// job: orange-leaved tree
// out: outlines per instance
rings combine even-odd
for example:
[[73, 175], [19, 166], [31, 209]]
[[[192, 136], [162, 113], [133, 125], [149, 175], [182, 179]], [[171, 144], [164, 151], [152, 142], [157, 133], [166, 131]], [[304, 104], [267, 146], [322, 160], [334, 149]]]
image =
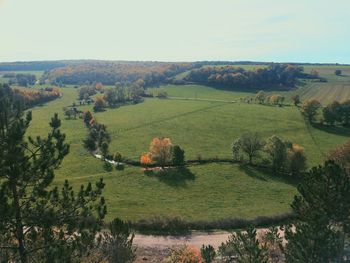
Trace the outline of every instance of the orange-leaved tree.
[[152, 162], [151, 158], [149, 154], [150, 153], [145, 153], [141, 155], [140, 160], [141, 165], [147, 168]]
[[151, 158], [152, 161], [158, 164], [164, 169], [165, 165], [171, 161], [172, 151], [172, 143], [170, 139], [171, 138], [154, 138], [151, 143], [149, 149], [149, 154]]

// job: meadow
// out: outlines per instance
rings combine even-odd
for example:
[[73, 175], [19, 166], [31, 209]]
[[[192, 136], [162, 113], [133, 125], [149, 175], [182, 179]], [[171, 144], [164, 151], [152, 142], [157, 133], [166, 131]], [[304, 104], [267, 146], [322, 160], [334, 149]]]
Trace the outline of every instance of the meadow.
[[[68, 86], [61, 89], [63, 93], [62, 98], [32, 109], [33, 121], [28, 133], [35, 135], [45, 135], [48, 130], [48, 123], [53, 113], [58, 112], [62, 120], [62, 130], [66, 135], [71, 147], [69, 154], [56, 174], [55, 185], [61, 185], [67, 178], [76, 188], [84, 183], [97, 181], [101, 176], [106, 182], [105, 196], [108, 204], [108, 213], [107, 220], [117, 217], [130, 220], [149, 219], [158, 216], [171, 217], [178, 216], [188, 220], [211, 220], [227, 218], [239, 218], [252, 219], [258, 216], [271, 216], [290, 212], [290, 204], [296, 191], [294, 182], [263, 171], [252, 169], [244, 169], [234, 164], [212, 164], [188, 166], [183, 172], [171, 173], [167, 177], [146, 176], [140, 168], [128, 166], [122, 171], [105, 172], [101, 161], [94, 158], [83, 148], [83, 140], [88, 133], [81, 119], [69, 120], [64, 118], [62, 108], [76, 102], [78, 89]], [[259, 132], [264, 139], [274, 134], [299, 144], [305, 148], [309, 168], [322, 162], [330, 149], [346, 140], [350, 134], [349, 130], [343, 128], [327, 129], [306, 125], [297, 107], [289, 106], [279, 107], [242, 103], [238, 99], [247, 93], [217, 90], [201, 86], [168, 86], [159, 88], [167, 90], [173, 97], [193, 98], [193, 92], [205, 100], [171, 98], [167, 99], [147, 98], [143, 103], [121, 107], [94, 114], [98, 121], [107, 125], [108, 131], [112, 134], [111, 152], [119, 152], [125, 157], [138, 160], [141, 154], [148, 151], [149, 144], [152, 138], [166, 136], [171, 138], [173, 143], [181, 146], [185, 150], [186, 159], [219, 157], [231, 158], [231, 142], [243, 133], [248, 131]], [[80, 110], [92, 109], [92, 106], [79, 106]], [[223, 101], [210, 101], [214, 99]]]

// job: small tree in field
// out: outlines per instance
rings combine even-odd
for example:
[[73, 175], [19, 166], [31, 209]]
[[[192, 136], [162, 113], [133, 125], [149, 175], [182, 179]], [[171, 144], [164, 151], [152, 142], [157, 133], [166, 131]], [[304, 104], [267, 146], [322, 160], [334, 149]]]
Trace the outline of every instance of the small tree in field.
[[306, 167], [306, 157], [303, 148], [297, 144], [292, 144], [292, 146], [288, 149], [287, 154], [288, 169], [292, 175], [296, 176], [300, 175], [301, 172], [305, 171]]
[[140, 158], [140, 162], [142, 166], [147, 168], [151, 163], [152, 165], [152, 160], [149, 154], [150, 153], [144, 153], [146, 154], [142, 154]]
[[103, 111], [106, 106], [105, 100], [101, 97], [97, 97], [94, 105], [93, 109], [95, 112], [99, 112]]
[[263, 91], [259, 91], [255, 96], [255, 101], [256, 101], [261, 104], [263, 104], [266, 99], [266, 95]]
[[83, 114], [83, 120], [86, 126], [89, 127], [90, 125], [90, 123], [93, 118], [93, 117], [90, 111], [85, 111]]
[[274, 135], [269, 138], [268, 138], [264, 147], [265, 152], [269, 154], [271, 159], [272, 164], [272, 168], [276, 171], [281, 170], [284, 168], [287, 158], [287, 148], [285, 143], [282, 139], [275, 135]]
[[343, 73], [342, 72], [340, 69], [336, 69], [334, 73], [335, 73], [335, 75], [339, 76]]
[[171, 161], [172, 151], [172, 144], [170, 139], [168, 138], [154, 138], [151, 143], [149, 149], [149, 153], [152, 160], [153, 161], [158, 164], [164, 169], [165, 165]]
[[249, 164], [252, 164], [253, 158], [257, 156], [260, 150], [263, 148], [264, 144], [260, 137], [257, 133], [244, 133], [240, 138], [240, 148], [243, 152], [247, 154], [249, 159]]
[[300, 96], [298, 95], [293, 95], [291, 98], [291, 99], [293, 102], [295, 106], [297, 106], [301, 103]]
[[185, 158], [184, 154], [185, 152], [184, 150], [179, 147], [181, 146], [175, 145], [172, 149], [172, 161], [173, 165], [177, 166], [181, 166], [184, 165]]
[[321, 106], [320, 102], [314, 99], [310, 99], [312, 100], [308, 100], [303, 103], [301, 109], [302, 114], [307, 118], [309, 122], [313, 122], [315, 119]]

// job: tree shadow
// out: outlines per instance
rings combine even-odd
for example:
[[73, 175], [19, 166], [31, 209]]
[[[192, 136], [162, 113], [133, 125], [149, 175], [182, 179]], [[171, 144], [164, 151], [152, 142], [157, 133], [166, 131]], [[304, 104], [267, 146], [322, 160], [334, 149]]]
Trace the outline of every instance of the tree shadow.
[[349, 137], [350, 135], [350, 129], [349, 127], [337, 126], [333, 126], [316, 123], [313, 123], [312, 126], [313, 128], [329, 133], [342, 136], [346, 136]]
[[144, 174], [148, 176], [155, 176], [159, 179], [158, 180], [170, 186], [175, 187], [186, 187], [188, 181], [194, 181], [195, 179], [195, 174], [190, 171], [187, 167], [178, 167], [176, 168], [167, 168], [161, 171], [147, 170], [144, 171]]
[[291, 185], [296, 186], [299, 184], [299, 179], [286, 174], [279, 173], [274, 171], [270, 168], [266, 168], [247, 165], [242, 165], [238, 168], [249, 176], [255, 179], [256, 179], [267, 182], [267, 181], [271, 180], [284, 183]]

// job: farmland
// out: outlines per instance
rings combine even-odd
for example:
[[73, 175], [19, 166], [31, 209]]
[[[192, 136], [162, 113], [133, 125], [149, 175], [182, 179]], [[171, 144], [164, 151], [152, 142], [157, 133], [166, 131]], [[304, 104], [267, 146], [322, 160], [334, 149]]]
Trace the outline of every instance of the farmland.
[[[270, 216], [290, 211], [289, 205], [296, 191], [295, 183], [263, 171], [240, 168], [237, 164], [212, 164], [188, 166], [186, 171], [174, 177], [166, 178], [145, 175], [140, 168], [128, 166], [122, 171], [105, 172], [101, 162], [90, 155], [83, 147], [83, 140], [88, 132], [81, 119], [69, 120], [64, 118], [62, 108], [76, 102], [78, 89], [68, 86], [62, 89], [63, 97], [39, 107], [32, 108], [33, 121], [28, 133], [35, 135], [46, 135], [49, 119], [55, 112], [59, 113], [62, 120], [62, 130], [67, 136], [67, 140], [71, 146], [70, 152], [57, 172], [55, 184], [61, 184], [66, 178], [77, 187], [81, 184], [104, 178], [106, 183], [105, 195], [108, 207], [107, 219], [118, 217], [131, 220], [148, 219], [157, 216], [179, 216], [188, 220], [210, 220], [226, 218], [254, 218], [258, 216]], [[301, 145], [305, 150], [309, 167], [319, 164], [323, 161], [328, 151], [336, 145], [344, 142], [350, 134], [346, 128], [324, 129], [307, 125], [296, 107], [288, 105], [281, 107], [241, 103], [238, 98], [255, 95], [253, 93], [226, 91], [195, 85], [184, 86], [163, 86], [158, 89], [168, 91], [169, 99], [146, 98], [143, 103], [121, 107], [94, 114], [98, 121], [105, 124], [112, 137], [110, 152], [119, 152], [126, 157], [137, 161], [142, 153], [147, 151], [151, 138], [166, 136], [183, 148], [187, 159], [196, 159], [199, 155], [203, 158], [231, 158], [231, 142], [243, 133], [249, 131], [259, 132], [264, 139], [274, 134]], [[81, 110], [92, 110], [92, 106], [77, 106]], [[193, 98], [187, 100], [170, 97]], [[323, 85], [333, 85], [333, 80]], [[149, 92], [159, 92], [156, 88]], [[296, 91], [302, 92], [305, 86]]]

